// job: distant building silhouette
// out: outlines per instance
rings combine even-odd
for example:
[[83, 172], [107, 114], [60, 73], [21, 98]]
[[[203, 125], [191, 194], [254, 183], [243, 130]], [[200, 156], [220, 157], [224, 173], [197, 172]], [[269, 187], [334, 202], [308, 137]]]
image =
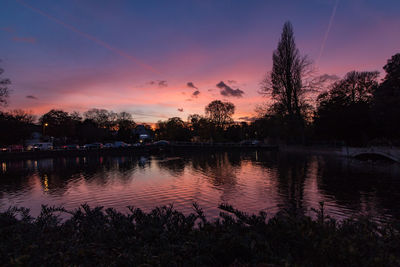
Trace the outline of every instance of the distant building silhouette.
[[145, 125], [138, 125], [132, 130], [132, 134], [136, 136], [137, 136], [138, 139], [140, 143], [150, 141], [152, 140], [152, 136], [149, 130], [148, 129], [147, 130]]

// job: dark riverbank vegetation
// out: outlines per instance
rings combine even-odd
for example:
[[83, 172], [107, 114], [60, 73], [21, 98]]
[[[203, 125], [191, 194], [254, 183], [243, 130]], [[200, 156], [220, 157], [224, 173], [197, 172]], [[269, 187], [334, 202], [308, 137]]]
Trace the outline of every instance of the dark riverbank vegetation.
[[[84, 205], [73, 211], [43, 206], [40, 215], [35, 218], [31, 217], [27, 208], [11, 208], [0, 213], [0, 259], [3, 265], [95, 265], [106, 266], [115, 265], [190, 266], [247, 266], [260, 264], [310, 266], [400, 266], [400, 222], [382, 223], [373, 222], [367, 217], [360, 217], [339, 222], [325, 216], [322, 202], [321, 207], [316, 213], [315, 220], [296, 210], [286, 210], [269, 219], [266, 213], [261, 212], [257, 215], [248, 215], [227, 205], [220, 205], [221, 212], [219, 218], [213, 221], [207, 220], [202, 210], [194, 203], [193, 208], [194, 212], [188, 215], [184, 215], [170, 206], [157, 208], [147, 213], [139, 209], [131, 207], [126, 215], [112, 209], [94, 208]], [[68, 219], [61, 220], [59, 215], [67, 215]]]
[[[8, 130], [0, 132], [0, 145], [25, 145], [35, 132], [40, 135], [41, 142], [52, 142], [56, 145], [77, 144], [81, 145], [92, 142], [111, 142], [117, 140], [133, 143], [140, 139], [140, 134], [146, 133], [152, 140], [187, 141], [218, 142], [238, 142], [244, 140], [264, 140], [269, 143], [308, 144], [344, 144], [353, 146], [380, 145], [399, 145], [400, 134], [400, 53], [394, 54], [383, 68], [387, 72], [380, 83], [378, 71], [350, 71], [342, 78], [332, 75], [316, 75], [311, 59], [302, 55], [296, 46], [292, 24], [288, 21], [284, 26], [277, 48], [273, 53], [272, 71], [262, 80], [260, 93], [267, 96], [267, 104], [263, 107], [255, 107], [258, 117], [242, 118], [242, 122], [235, 122], [232, 117], [236, 109], [233, 103], [216, 100], [205, 106], [205, 115], [191, 114], [186, 121], [179, 117], [170, 118], [152, 125], [137, 125], [131, 114], [124, 112], [117, 113], [103, 109], [91, 109], [81, 114], [77, 112], [69, 113], [55, 108], [38, 118], [23, 110], [0, 111], [0, 128]], [[0, 78], [0, 106], [6, 104], [9, 93], [10, 79]], [[0, 68], [0, 76], [4, 72]]]

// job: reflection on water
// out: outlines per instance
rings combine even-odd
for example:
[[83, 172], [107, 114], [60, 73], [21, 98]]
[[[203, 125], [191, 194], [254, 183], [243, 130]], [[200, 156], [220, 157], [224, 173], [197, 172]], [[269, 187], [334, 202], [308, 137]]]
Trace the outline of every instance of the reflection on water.
[[74, 209], [83, 203], [115, 208], [125, 212], [127, 206], [134, 206], [149, 210], [156, 206], [171, 204], [186, 213], [190, 212], [192, 203], [197, 202], [211, 218], [219, 214], [217, 207], [219, 203], [229, 203], [242, 210], [253, 213], [263, 210], [272, 215], [281, 210], [295, 207], [299, 211], [310, 215], [310, 208], [318, 208], [319, 201], [324, 201], [327, 213], [338, 219], [360, 213], [373, 215], [377, 219], [400, 218], [398, 207], [400, 203], [400, 194], [398, 190], [400, 183], [400, 164], [362, 162], [355, 160], [323, 156], [258, 151], [244, 152], [187, 153], [159, 156], [82, 157], [1, 162], [0, 177], [0, 209], [4, 210], [11, 205], [30, 207], [33, 215], [37, 215], [41, 204], [62, 205], [69, 209]]

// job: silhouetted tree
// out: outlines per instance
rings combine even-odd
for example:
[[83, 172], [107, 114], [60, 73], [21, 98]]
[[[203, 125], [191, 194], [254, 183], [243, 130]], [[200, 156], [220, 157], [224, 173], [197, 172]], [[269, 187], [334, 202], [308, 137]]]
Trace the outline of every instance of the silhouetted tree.
[[29, 124], [33, 124], [35, 120], [36, 116], [31, 113], [32, 112], [27, 112], [23, 110], [19, 109], [14, 109], [9, 112], [9, 114], [15, 118], [17, 120], [23, 123]]
[[313, 89], [316, 83], [312, 78], [312, 62], [305, 56], [301, 56], [299, 50], [296, 46], [295, 41], [292, 24], [289, 22], [285, 22], [283, 29], [277, 48], [273, 53], [273, 65], [272, 70], [264, 79], [262, 83], [261, 93], [272, 97], [273, 103], [269, 106], [268, 115], [272, 115], [281, 120], [281, 124], [279, 128], [282, 129], [282, 136], [289, 136], [287, 141], [304, 142], [304, 128], [306, 123], [306, 119], [311, 112], [312, 106], [306, 102], [306, 93]]
[[214, 123], [216, 127], [223, 128], [227, 126], [233, 122], [232, 115], [233, 115], [235, 111], [235, 107], [233, 103], [229, 102], [223, 102], [219, 100], [214, 100], [206, 106], [205, 111], [206, 115], [210, 121]]
[[215, 128], [214, 124], [207, 118], [203, 116], [197, 114], [193, 114], [188, 116], [188, 120], [190, 129], [192, 132], [192, 137], [194, 137], [199, 141], [209, 141], [213, 136]]
[[276, 143], [280, 139], [287, 139], [290, 133], [288, 133], [284, 127], [285, 126], [282, 122], [283, 119], [277, 115], [268, 115], [254, 121], [251, 125], [252, 132], [255, 134], [252, 138], [261, 139], [268, 139], [272, 143]]
[[387, 63], [383, 68], [386, 72], [386, 75], [383, 81], [377, 89], [374, 94], [373, 114], [377, 128], [380, 130], [379, 134], [387, 138], [394, 139], [400, 139], [400, 52], [390, 58]]
[[246, 134], [247, 126], [247, 125], [244, 121], [244, 124], [238, 125], [231, 125], [228, 127], [227, 128], [225, 132], [225, 139], [229, 141], [238, 142], [249, 137], [247, 133]]
[[70, 118], [74, 121], [78, 122], [82, 122], [82, 117], [80, 113], [76, 111], [74, 111], [70, 114]]
[[[9, 91], [8, 87], [11, 83], [12, 82], [8, 79], [4, 78], [0, 78], [0, 107], [3, 106], [5, 106], [7, 103], [7, 99], [9, 95]], [[0, 70], [0, 77], [3, 73], [4, 71], [1, 67]]]
[[273, 53], [273, 67], [271, 73], [268, 74], [262, 83], [261, 93], [270, 94], [274, 100], [274, 104], [269, 108], [273, 113], [277, 113], [282, 115], [290, 120], [296, 120], [301, 121], [304, 115], [304, 111], [309, 107], [306, 103], [304, 97], [308, 87], [305, 80], [310, 72], [311, 68], [311, 61], [305, 56], [301, 56], [299, 51], [296, 46], [295, 41], [292, 24], [290, 22], [286, 22], [283, 27], [282, 35], [277, 48]]
[[108, 134], [108, 129], [102, 128], [99, 127], [98, 124], [91, 119], [85, 119], [80, 126], [80, 130], [78, 133], [79, 139], [81, 144], [86, 143], [103, 141]]
[[178, 117], [174, 117], [172, 118], [171, 118], [166, 121], [159, 121], [157, 124], [156, 135], [159, 140], [164, 139], [174, 141], [189, 141], [190, 139], [190, 131], [189, 129], [183, 121]]
[[115, 127], [117, 116], [117, 114], [112, 111], [109, 111], [105, 109], [100, 109], [94, 108], [84, 112], [84, 118], [92, 121], [97, 124], [98, 127], [103, 128], [111, 129]]
[[44, 131], [45, 131], [45, 135], [56, 137], [69, 137], [73, 135], [75, 130], [71, 118], [67, 112], [60, 110], [53, 109], [40, 117], [39, 121], [42, 126]]
[[132, 135], [132, 130], [135, 128], [136, 124], [133, 119], [131, 114], [126, 112], [120, 112], [117, 116], [117, 120], [116, 122], [118, 130], [118, 138], [125, 141], [129, 141], [131, 139]]
[[374, 91], [378, 85], [377, 79], [379, 72], [359, 72], [353, 71], [348, 73], [342, 80], [335, 82], [330, 90], [319, 95], [317, 101], [317, 111], [315, 121], [316, 132], [318, 136], [324, 137], [329, 139], [344, 140], [356, 145], [364, 144], [373, 134], [373, 130], [371, 116], [371, 102]]
[[188, 121], [192, 129], [193, 130], [198, 127], [198, 125], [199, 121], [204, 117], [198, 114], [190, 114], [188, 117]]
[[200, 123], [203, 118], [201, 115], [197, 114], [192, 114], [188, 116], [188, 122], [189, 128], [191, 131], [192, 138], [193, 137], [199, 138], [200, 136], [200, 131], [201, 125]]
[[32, 131], [33, 131], [34, 127], [33, 123], [35, 119], [33, 115], [22, 110], [14, 110], [6, 113], [0, 112], [0, 129], [2, 129], [0, 132], [0, 144], [4, 145], [15, 144], [23, 144], [25, 140], [29, 138]]

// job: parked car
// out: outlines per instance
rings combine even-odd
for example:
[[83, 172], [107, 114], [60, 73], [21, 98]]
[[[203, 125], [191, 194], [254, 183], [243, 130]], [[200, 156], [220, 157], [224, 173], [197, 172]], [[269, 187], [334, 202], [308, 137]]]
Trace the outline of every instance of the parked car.
[[262, 143], [258, 140], [252, 140], [252, 143], [250, 144], [255, 145], [259, 145]]
[[75, 144], [71, 144], [67, 145], [64, 145], [63, 148], [65, 150], [77, 150], [81, 147], [79, 145]]
[[22, 145], [11, 145], [9, 146], [8, 146], [7, 150], [10, 152], [22, 152], [24, 149]]
[[140, 143], [135, 143], [130, 146], [135, 147], [139, 147], [143, 145]]
[[115, 141], [114, 143], [114, 147], [116, 148], [129, 147], [129, 144], [126, 143], [121, 141]]
[[103, 148], [113, 148], [114, 146], [115, 145], [111, 143], [107, 143], [103, 145]]
[[103, 148], [103, 144], [99, 143], [93, 143], [89, 144], [85, 144], [84, 147], [86, 149], [99, 149]]
[[262, 143], [258, 140], [244, 140], [240, 142], [240, 145], [249, 146], [256, 146], [261, 144]]
[[28, 148], [29, 150], [38, 151], [52, 150], [53, 148], [53, 144], [49, 142], [45, 142], [41, 143], [36, 143], [30, 146], [32, 147]]
[[165, 146], [170, 145], [170, 142], [165, 140], [159, 140], [161, 141], [157, 141], [153, 143], [153, 145], [160, 146]]

